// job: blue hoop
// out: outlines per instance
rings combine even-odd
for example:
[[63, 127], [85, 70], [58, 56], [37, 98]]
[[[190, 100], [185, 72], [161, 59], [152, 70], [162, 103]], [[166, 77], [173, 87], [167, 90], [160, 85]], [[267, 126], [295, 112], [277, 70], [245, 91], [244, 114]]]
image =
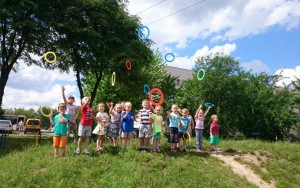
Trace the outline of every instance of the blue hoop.
[[[203, 79], [205, 76], [205, 70], [203, 69], [199, 69], [198, 74], [197, 72], [197, 77], [199, 81], [203, 80]], [[200, 79], [199, 76], [200, 71], [203, 71], [203, 75]]]
[[[167, 53], [165, 56], [165, 60], [168, 62], [170, 62], [174, 61], [175, 57], [173, 53]], [[173, 59], [172, 60], [168, 60], [167, 57], [169, 55], [173, 56]]]
[[[142, 40], [144, 40], [148, 38], [150, 33], [150, 31], [148, 27], [147, 26], [143, 26], [139, 28], [141, 29], [138, 30], [138, 37]], [[148, 32], [147, 36], [143, 38], [142, 36], [141, 38], [141, 30], [144, 29], [145, 27], [148, 31]]]
[[212, 103], [205, 103], [204, 105], [207, 107], [213, 107], [216, 106]]
[[[144, 92], [148, 95], [149, 95], [150, 89], [150, 88], [146, 83], [144, 86]], [[148, 92], [146, 92], [146, 86], [148, 88]]]

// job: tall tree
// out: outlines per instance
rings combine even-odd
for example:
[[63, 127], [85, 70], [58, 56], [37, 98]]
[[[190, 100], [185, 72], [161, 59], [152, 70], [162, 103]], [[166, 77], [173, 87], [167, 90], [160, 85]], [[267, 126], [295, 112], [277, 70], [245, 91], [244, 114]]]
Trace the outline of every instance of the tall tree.
[[0, 67], [1, 71], [0, 78], [0, 107], [2, 103], [4, 92], [11, 70], [15, 70], [14, 66], [20, 63], [25, 63], [29, 65], [33, 63], [40, 63], [31, 58], [31, 54], [42, 55], [45, 53], [45, 46], [54, 39], [54, 34], [49, 25], [50, 22], [55, 22], [53, 19], [55, 14], [65, 8], [66, 3], [72, 3], [68, 0], [62, 2], [57, 0], [55, 1], [20, 0], [0, 0], [0, 51]]
[[[295, 113], [291, 110], [292, 100], [292, 95], [287, 88], [276, 88], [275, 83], [280, 80], [280, 76], [270, 76], [264, 73], [253, 75], [248, 72], [243, 71], [238, 61], [231, 57], [219, 55], [199, 58], [196, 63], [194, 78], [186, 83], [176, 99], [176, 101], [180, 106], [189, 108], [194, 113], [199, 103], [211, 102], [216, 105], [211, 111], [219, 116], [221, 135], [226, 135], [230, 132], [242, 131], [247, 137], [251, 137], [251, 133], [260, 133], [261, 138], [271, 140], [275, 140], [276, 137], [281, 138], [286, 134], [289, 129], [295, 122]], [[199, 81], [196, 75], [201, 67], [205, 70], [206, 74], [203, 80]], [[206, 124], [208, 125], [211, 119], [207, 117]], [[206, 129], [204, 134], [208, 134], [208, 129]]]

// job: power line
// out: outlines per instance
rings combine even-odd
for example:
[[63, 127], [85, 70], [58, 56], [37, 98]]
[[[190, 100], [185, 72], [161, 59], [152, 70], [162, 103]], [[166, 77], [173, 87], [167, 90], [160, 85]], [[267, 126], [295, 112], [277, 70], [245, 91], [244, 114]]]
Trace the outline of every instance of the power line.
[[176, 14], [185, 10], [198, 4], [205, 2], [207, 0], [204, 0], [200, 1], [194, 4], [184, 8], [173, 13], [164, 17], [152, 22], [146, 25], [149, 25], [162, 20]]
[[158, 5], [159, 4], [160, 4], [166, 0], [162, 0], [164, 1], [161, 1], [150, 7], [149, 7], [142, 11], [137, 13], [138, 14], [134, 14], [136, 15], [141, 14], [139, 13], [145, 12], [145, 11], [154, 7]]

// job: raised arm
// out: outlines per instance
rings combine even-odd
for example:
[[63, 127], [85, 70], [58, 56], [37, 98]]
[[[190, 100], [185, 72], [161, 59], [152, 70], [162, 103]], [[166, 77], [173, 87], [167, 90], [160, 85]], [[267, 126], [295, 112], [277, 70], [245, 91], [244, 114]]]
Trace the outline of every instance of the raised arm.
[[76, 106], [75, 111], [75, 116], [73, 120], [71, 120], [75, 123], [76, 123], [78, 116], [78, 108]]
[[195, 116], [199, 116], [198, 115], [202, 107], [202, 104], [200, 104], [198, 110], [196, 112]]
[[64, 91], [65, 89], [64, 85], [63, 87], [62, 85], [62, 96], [65, 104], [66, 106], [67, 102]]
[[113, 102], [108, 103], [110, 104], [107, 103], [107, 107], [109, 108], [109, 114], [112, 114], [113, 112]]
[[49, 119], [52, 126], [53, 125], [55, 124], [52, 117], [52, 113], [50, 113], [49, 115]]
[[211, 108], [212, 107], [208, 107], [207, 111], [205, 112], [204, 117], [206, 117], [208, 113]]

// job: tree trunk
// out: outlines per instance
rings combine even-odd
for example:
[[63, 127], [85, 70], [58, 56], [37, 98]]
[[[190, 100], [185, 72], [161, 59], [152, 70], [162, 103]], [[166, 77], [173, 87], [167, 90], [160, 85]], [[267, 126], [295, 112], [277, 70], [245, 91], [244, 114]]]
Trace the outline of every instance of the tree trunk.
[[77, 84], [80, 94], [80, 98], [81, 100], [84, 96], [84, 95], [81, 82], [80, 77], [80, 72], [78, 69], [76, 72], [76, 78]]
[[9, 74], [12, 68], [13, 67], [6, 64], [8, 63], [4, 63], [4, 64], [1, 70], [0, 83], [0, 107], [2, 107], [2, 103], [4, 94], [4, 90], [8, 80]]
[[92, 92], [91, 93], [91, 100], [90, 105], [94, 104], [93, 103], [93, 101], [96, 95], [97, 89], [98, 88], [100, 83], [102, 79], [103, 72], [101, 70], [99, 77], [96, 73], [96, 77], [97, 79]]

